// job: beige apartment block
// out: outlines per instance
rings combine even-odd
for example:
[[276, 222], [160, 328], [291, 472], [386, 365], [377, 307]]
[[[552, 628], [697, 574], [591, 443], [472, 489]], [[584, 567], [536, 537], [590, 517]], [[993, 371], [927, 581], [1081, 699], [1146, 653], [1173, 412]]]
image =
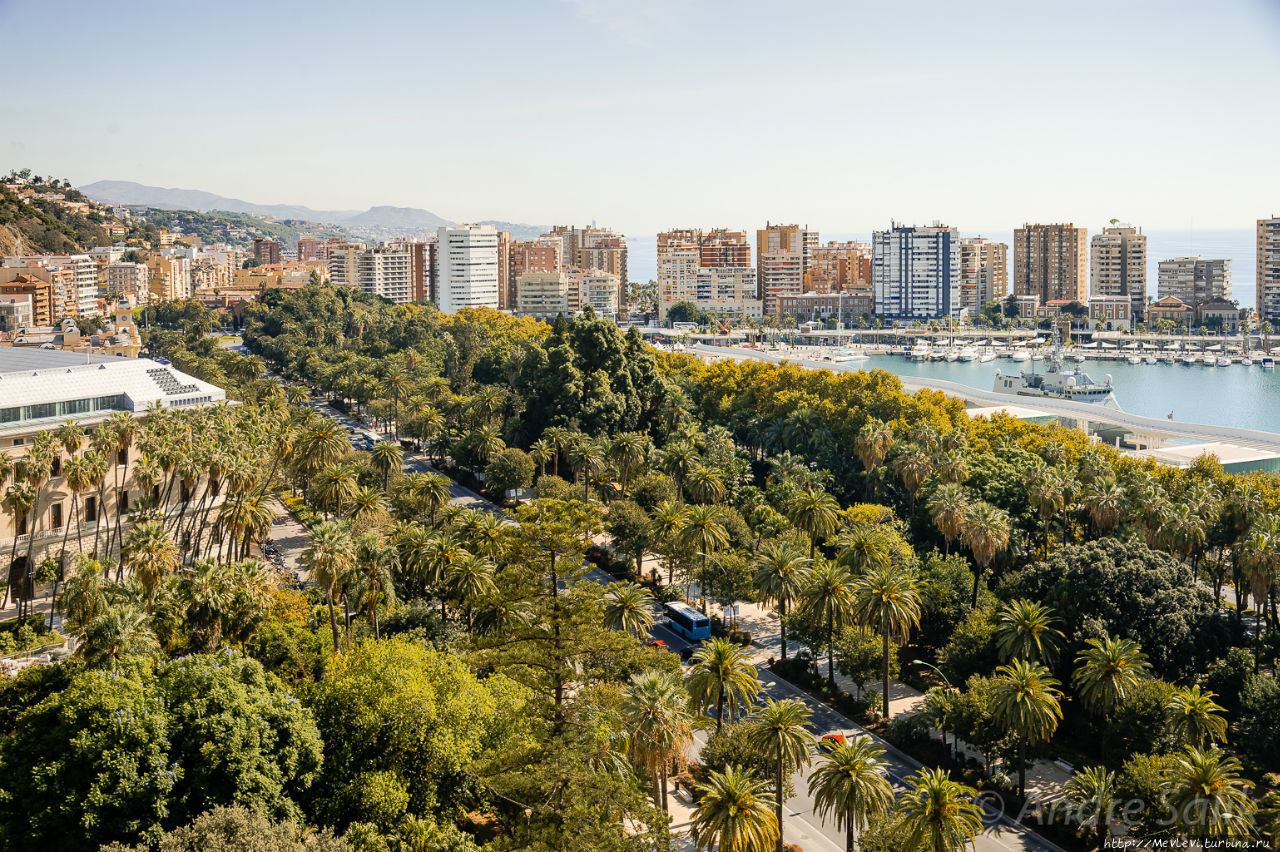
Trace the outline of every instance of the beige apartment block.
[[766, 227], [757, 231], [756, 251], [757, 277], [766, 313], [772, 315], [779, 313], [782, 297], [801, 293], [804, 289], [804, 276], [810, 261], [810, 253], [818, 244], [819, 232], [809, 230], [807, 226], [766, 223]]
[[1171, 295], [1192, 308], [1214, 301], [1231, 300], [1231, 259], [1207, 259], [1197, 256], [1181, 256], [1160, 261], [1158, 268], [1158, 296], [1161, 300]]
[[1147, 287], [1146, 273], [1147, 257], [1147, 239], [1140, 229], [1128, 224], [1117, 224], [1106, 227], [1092, 237], [1090, 264], [1090, 295], [1100, 297], [1128, 296], [1133, 306], [1133, 313], [1138, 316], [1144, 310]]
[[1027, 224], [1015, 230], [1014, 247], [1014, 293], [1019, 296], [1032, 295], [1037, 296], [1041, 304], [1057, 300], [1077, 301], [1084, 305], [1087, 299], [1087, 284], [1088, 252], [1087, 229], [1066, 224]]
[[1280, 216], [1267, 219], [1259, 219], [1257, 223], [1256, 298], [1256, 311], [1259, 321], [1266, 320], [1275, 324], [1280, 322]]
[[516, 311], [518, 315], [549, 321], [554, 320], [559, 314], [570, 314], [569, 295], [570, 286], [567, 273], [560, 271], [541, 271], [524, 273], [518, 278], [516, 290], [517, 294]]
[[1007, 261], [1008, 245], [980, 237], [963, 238], [958, 241], [959, 265], [959, 290], [960, 308], [966, 308], [976, 314], [990, 302], [1005, 299], [1008, 291], [1008, 266]]

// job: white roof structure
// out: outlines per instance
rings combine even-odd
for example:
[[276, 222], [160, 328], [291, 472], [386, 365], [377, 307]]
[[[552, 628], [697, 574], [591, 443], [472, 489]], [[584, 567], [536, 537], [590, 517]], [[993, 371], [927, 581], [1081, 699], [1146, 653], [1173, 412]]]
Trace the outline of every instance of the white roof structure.
[[1278, 454], [1267, 450], [1219, 442], [1174, 445], [1131, 451], [1130, 455], [1139, 458], [1153, 458], [1161, 463], [1183, 468], [1188, 467], [1203, 455], [1212, 455], [1227, 468], [1234, 465], [1245, 465], [1271, 461], [1280, 458]]
[[965, 412], [970, 418], [985, 417], [993, 417], [1001, 414], [1012, 418], [1024, 420], [1031, 420], [1047, 418], [1054, 419], [1058, 416], [1052, 413], [1032, 408], [1014, 405], [998, 405], [994, 406], [969, 408]]
[[226, 401], [225, 390], [179, 371], [166, 361], [96, 355], [53, 350], [0, 347], [0, 434], [16, 430], [29, 431], [32, 425], [102, 417], [121, 410], [141, 414], [155, 404], [168, 408], [191, 407]]

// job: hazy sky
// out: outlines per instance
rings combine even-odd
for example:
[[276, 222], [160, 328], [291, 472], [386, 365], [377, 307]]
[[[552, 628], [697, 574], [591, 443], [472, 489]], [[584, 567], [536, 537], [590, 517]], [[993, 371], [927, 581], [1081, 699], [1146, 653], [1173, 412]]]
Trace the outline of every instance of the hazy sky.
[[539, 223], [597, 220], [636, 234], [681, 223], [755, 228], [766, 220], [803, 222], [827, 232], [864, 232], [894, 219], [921, 223], [937, 218], [968, 231], [1006, 229], [1023, 221], [1075, 221], [1095, 229], [1113, 216], [1152, 228], [1248, 228], [1257, 217], [1280, 212], [1280, 0], [1079, 0], [1075, 2], [700, 2], [696, 0], [507, 0], [431, 2], [252, 2], [0, 0], [0, 31], [7, 49], [1, 80], [0, 166], [68, 177], [75, 183], [112, 179], [205, 190], [261, 203], [302, 203], [319, 209], [417, 205], [454, 220], [493, 218]]

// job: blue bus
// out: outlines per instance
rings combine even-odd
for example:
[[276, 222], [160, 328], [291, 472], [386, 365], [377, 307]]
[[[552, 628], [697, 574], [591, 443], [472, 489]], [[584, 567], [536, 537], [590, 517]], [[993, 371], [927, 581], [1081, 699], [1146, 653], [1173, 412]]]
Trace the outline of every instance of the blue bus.
[[678, 634], [692, 641], [699, 641], [710, 638], [710, 623], [708, 617], [689, 605], [679, 602], [672, 602], [664, 605], [670, 628]]

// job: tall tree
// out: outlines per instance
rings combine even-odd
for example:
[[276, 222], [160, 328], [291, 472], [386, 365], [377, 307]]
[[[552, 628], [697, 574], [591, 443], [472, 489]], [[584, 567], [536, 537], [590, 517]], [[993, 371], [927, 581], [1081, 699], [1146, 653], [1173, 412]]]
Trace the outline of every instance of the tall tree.
[[946, 770], [924, 768], [905, 779], [907, 789], [900, 797], [894, 811], [902, 823], [912, 850], [919, 852], [961, 852], [982, 830], [982, 810], [975, 800], [976, 791], [949, 778]]
[[1023, 599], [1016, 599], [1003, 605], [996, 614], [995, 637], [1001, 660], [1006, 661], [1020, 659], [1052, 666], [1056, 662], [1063, 635], [1054, 625], [1060, 623], [1051, 609], [1043, 604]]
[[650, 670], [634, 675], [624, 691], [620, 710], [626, 727], [628, 753], [639, 768], [648, 773], [654, 784], [655, 803], [665, 814], [668, 810], [667, 781], [671, 762], [683, 760], [693, 742], [695, 720], [689, 710], [688, 695], [676, 672]]
[[748, 662], [748, 654], [741, 646], [726, 639], [717, 637], [705, 642], [697, 648], [692, 657], [692, 665], [685, 684], [693, 703], [704, 713], [714, 706], [717, 732], [721, 730], [727, 705], [730, 718], [736, 718], [740, 706], [750, 704], [761, 689], [755, 666]]
[[842, 566], [821, 559], [812, 571], [802, 597], [801, 610], [807, 617], [823, 626], [828, 654], [828, 681], [831, 688], [835, 687], [834, 672], [835, 642], [838, 632], [852, 620], [856, 604], [852, 576]]
[[711, 771], [705, 783], [699, 785], [700, 801], [692, 816], [693, 828], [698, 839], [695, 846], [696, 851], [717, 849], [721, 852], [766, 852], [778, 844], [781, 830], [774, 812], [770, 807], [769, 797], [763, 792], [764, 782], [757, 781], [748, 771], [729, 766], [723, 773]]
[[1052, 737], [1062, 716], [1061, 712], [1059, 683], [1043, 665], [1018, 658], [1013, 663], [997, 667], [991, 690], [992, 709], [997, 720], [1008, 730], [1016, 734], [1018, 738], [1019, 795], [1025, 795], [1026, 763], [1026, 749], [1028, 745], [1046, 741]]
[[776, 603], [779, 608], [780, 626], [781, 658], [784, 662], [787, 658], [786, 620], [790, 603], [799, 597], [809, 580], [811, 560], [804, 557], [803, 551], [783, 540], [771, 540], [762, 545], [755, 559], [754, 583], [766, 602]]
[[748, 731], [748, 740], [753, 748], [770, 757], [775, 763], [774, 787], [776, 816], [779, 829], [776, 852], [783, 851], [783, 815], [787, 777], [801, 766], [809, 764], [815, 737], [809, 728], [811, 712], [803, 702], [792, 699], [780, 701], [769, 700], [755, 713]]
[[864, 829], [872, 815], [890, 812], [894, 799], [883, 749], [867, 736], [846, 737], [844, 742], [829, 746], [808, 779], [809, 792], [814, 801], [815, 813], [821, 818], [834, 813], [837, 828], [846, 831], [846, 852], [854, 852], [856, 834]]
[[906, 641], [912, 628], [918, 626], [921, 614], [921, 602], [919, 584], [913, 572], [891, 566], [871, 570], [855, 579], [852, 585], [852, 617], [863, 629], [879, 633], [882, 639], [883, 655], [883, 679], [882, 712], [886, 719], [889, 714], [890, 638]]

